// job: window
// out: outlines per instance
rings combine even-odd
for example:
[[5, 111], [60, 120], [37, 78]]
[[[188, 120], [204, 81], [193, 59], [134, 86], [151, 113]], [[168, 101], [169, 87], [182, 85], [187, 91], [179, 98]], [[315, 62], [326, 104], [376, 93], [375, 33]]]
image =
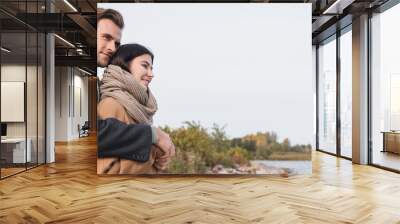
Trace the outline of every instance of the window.
[[340, 122], [341, 120], [340, 129], [340, 141], [341, 145], [340, 150], [342, 156], [350, 158], [352, 157], [352, 38], [351, 25], [347, 30], [343, 31], [343, 33], [340, 37]]
[[371, 107], [372, 109], [371, 114], [372, 126], [371, 124], [372, 146], [372, 163], [376, 165], [382, 166], [393, 169], [400, 170], [400, 83], [400, 65], [399, 61], [400, 55], [400, 34], [398, 31], [398, 24], [400, 20], [400, 5], [397, 5], [380, 14], [376, 14], [371, 18], [372, 30], [372, 56], [371, 91]]
[[326, 151], [332, 153], [336, 153], [336, 42], [335, 37], [331, 37], [332, 40], [319, 46], [318, 51], [318, 90], [319, 94], [318, 99], [319, 127], [318, 132], [319, 130], [318, 144], [320, 150]]
[[[36, 166], [45, 163], [45, 73], [44, 67], [45, 63], [45, 35], [31, 26], [29, 26], [17, 18], [19, 16], [25, 16], [29, 13], [40, 13], [45, 1], [36, 1], [32, 2], [22, 1], [1, 1], [0, 6], [12, 11], [13, 13], [7, 14], [2, 11], [0, 15], [1, 30], [0, 35], [1, 55], [0, 59], [1, 103], [0, 110], [2, 115], [1, 119], [2, 127], [2, 138], [0, 146], [0, 179]], [[13, 103], [10, 99], [12, 94], [15, 100]], [[16, 17], [12, 16], [17, 13]]]

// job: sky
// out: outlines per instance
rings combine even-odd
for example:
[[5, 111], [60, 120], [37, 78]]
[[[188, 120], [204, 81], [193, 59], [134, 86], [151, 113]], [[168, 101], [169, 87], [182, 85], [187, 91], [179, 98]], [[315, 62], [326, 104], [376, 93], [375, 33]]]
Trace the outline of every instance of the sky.
[[313, 98], [314, 90], [312, 66], [311, 22], [311, 4], [215, 4], [184, 4], [118, 3], [99, 3], [97, 7], [117, 9], [124, 16], [125, 27], [122, 33], [122, 44], [131, 43], [139, 43], [149, 48], [154, 54], [154, 78], [150, 87], [158, 102], [159, 109], [154, 117], [154, 125], [161, 126], [180, 127], [184, 121], [195, 121], [208, 128], [212, 127], [214, 123], [224, 127], [229, 138], [239, 137], [252, 133], [270, 131], [276, 132], [279, 140], [289, 138], [292, 144], [312, 144], [314, 129], [314, 109]]

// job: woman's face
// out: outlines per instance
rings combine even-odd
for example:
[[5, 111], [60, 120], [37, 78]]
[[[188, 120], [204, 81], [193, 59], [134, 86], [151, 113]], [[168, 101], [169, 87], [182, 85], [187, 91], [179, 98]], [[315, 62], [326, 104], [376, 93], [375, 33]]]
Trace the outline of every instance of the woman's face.
[[151, 56], [148, 54], [144, 54], [133, 59], [130, 64], [129, 67], [131, 73], [138, 82], [145, 87], [148, 88], [148, 86], [152, 80], [153, 76], [154, 78], [153, 73], [152, 69], [153, 69]]

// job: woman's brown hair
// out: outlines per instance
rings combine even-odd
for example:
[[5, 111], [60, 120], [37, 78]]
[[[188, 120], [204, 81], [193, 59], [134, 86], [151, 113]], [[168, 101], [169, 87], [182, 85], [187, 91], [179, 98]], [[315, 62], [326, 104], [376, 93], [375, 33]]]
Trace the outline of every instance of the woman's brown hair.
[[110, 64], [115, 65], [116, 65], [129, 72], [131, 72], [129, 69], [129, 65], [133, 59], [139, 56], [147, 54], [151, 56], [152, 62], [154, 61], [154, 55], [150, 50], [143, 46], [142, 45], [133, 43], [134, 44], [129, 44], [121, 45], [113, 56], [110, 60]]

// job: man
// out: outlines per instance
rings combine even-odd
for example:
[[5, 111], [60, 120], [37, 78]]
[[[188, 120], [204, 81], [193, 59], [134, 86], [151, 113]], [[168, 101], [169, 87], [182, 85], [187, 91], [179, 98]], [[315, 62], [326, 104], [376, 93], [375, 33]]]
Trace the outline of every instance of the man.
[[[159, 169], [166, 169], [171, 157], [175, 154], [175, 148], [168, 134], [157, 128], [148, 125], [140, 124], [134, 124], [128, 125], [115, 119], [98, 120], [98, 158], [115, 157], [143, 162], [149, 159], [152, 144], [157, 146], [167, 155], [166, 158], [160, 159], [156, 162], [155, 166]], [[112, 9], [98, 9], [97, 16], [97, 63], [98, 67], [106, 67], [110, 59], [120, 45], [121, 35], [121, 31], [124, 25], [123, 19], [120, 13]]]

